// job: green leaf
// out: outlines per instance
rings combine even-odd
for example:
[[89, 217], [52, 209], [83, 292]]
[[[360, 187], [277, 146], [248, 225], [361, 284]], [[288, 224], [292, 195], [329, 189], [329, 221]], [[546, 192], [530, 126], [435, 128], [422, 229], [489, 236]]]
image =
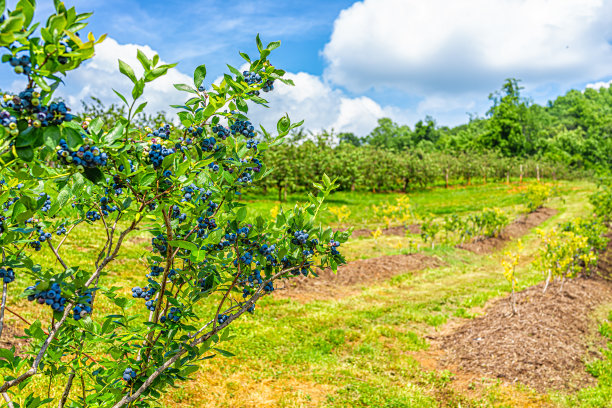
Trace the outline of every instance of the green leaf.
[[236, 355], [228, 351], [217, 348], [211, 348], [214, 350], [218, 352], [225, 357], [232, 357]]
[[45, 145], [53, 149], [57, 146], [61, 138], [60, 129], [56, 126], [50, 126], [44, 129], [43, 138]]
[[138, 82], [137, 81], [136, 77], [133, 70], [128, 64], [123, 61], [119, 59], [118, 61], [119, 65], [119, 71], [126, 76], [134, 83]]
[[228, 64], [226, 64], [231, 73], [232, 73], [238, 77], [242, 77], [242, 74], [234, 67]]
[[236, 219], [238, 221], [242, 221], [246, 218], [247, 212], [247, 211], [246, 207], [240, 207], [237, 212]]
[[263, 45], [259, 35], [258, 33], [256, 37], [256, 42], [257, 48], [260, 53], [263, 51]]
[[137, 59], [138, 59], [145, 70], [150, 70], [151, 67], [150, 62], [144, 53], [139, 49], [137, 51]]
[[204, 64], [197, 67], [194, 72], [194, 84], [196, 88], [199, 88], [201, 85], [206, 76], [206, 67]]
[[242, 99], [241, 100], [240, 98], [235, 100], [238, 109], [243, 112], [247, 113], [248, 111], [248, 106], [246, 102]]
[[174, 84], [174, 86], [177, 90], [187, 92], [194, 93], [198, 93], [193, 88], [186, 84]]
[[105, 180], [104, 174], [102, 173], [100, 169], [96, 168], [91, 168], [87, 167], [86, 169], [85, 167], [84, 173], [85, 177], [91, 181], [96, 184], [101, 182]]
[[114, 127], [110, 132], [105, 135], [104, 135], [103, 139], [106, 144], [111, 145], [117, 140], [122, 137], [124, 130], [124, 125], [121, 123], [117, 123]]
[[114, 89], [113, 90], [113, 91], [125, 104], [129, 106], [129, 105], [126, 98], [120, 93]]
[[88, 130], [92, 133], [96, 135], [98, 135], [98, 134], [102, 128], [103, 124], [103, 120], [99, 117], [95, 117], [90, 123], [88, 127]]
[[25, 147], [21, 148], [16, 149], [18, 157], [23, 160], [27, 162], [29, 162], [33, 160], [34, 156], [34, 152], [32, 148], [30, 147]]
[[190, 251], [197, 251], [198, 247], [193, 243], [188, 241], [182, 240], [173, 240], [168, 242], [171, 246], [189, 250]]
[[143, 111], [146, 106], [148, 102], [142, 102], [137, 108], [134, 113], [134, 115], [136, 115], [141, 112]]
[[267, 50], [271, 51], [279, 47], [280, 47], [281, 43], [280, 41], [274, 41], [269, 43], [266, 48]]
[[288, 131], [291, 125], [289, 117], [286, 115], [279, 119], [277, 123], [277, 130], [279, 134], [286, 134]]
[[134, 100], [137, 100], [143, 94], [145, 83], [144, 78], [140, 80], [136, 81], [132, 90], [132, 96]]

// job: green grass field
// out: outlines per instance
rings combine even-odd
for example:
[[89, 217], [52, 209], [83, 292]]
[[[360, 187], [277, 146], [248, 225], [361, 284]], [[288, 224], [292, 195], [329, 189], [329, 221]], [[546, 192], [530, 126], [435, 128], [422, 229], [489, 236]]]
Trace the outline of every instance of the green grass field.
[[[312, 301], [267, 297], [259, 302], [255, 313], [240, 319], [230, 328], [234, 340], [220, 346], [236, 356], [229, 358], [219, 356], [202, 362], [195, 379], [170, 390], [160, 404], [164, 407], [503, 407], [555, 405], [562, 407], [579, 406], [592, 407], [612, 392], [611, 384], [603, 385], [572, 395], [539, 395], [521, 386], [509, 386], [496, 381], [483, 380], [484, 392], [469, 395], [454, 388], [451, 372], [432, 370], [421, 363], [429, 345], [427, 336], [442, 329], [450, 322], [456, 323], [477, 315], [489, 300], [504, 296], [510, 291], [510, 284], [503, 278], [500, 264], [501, 252], [480, 256], [451, 246], [438, 245], [433, 249], [421, 250], [444, 261], [444, 266], [396, 276], [386, 281], [360, 288], [355, 295]], [[504, 184], [488, 184], [463, 188], [437, 189], [409, 194], [414, 211], [441, 216], [452, 213], [464, 214], [488, 207], [499, 207], [514, 215], [523, 207], [522, 189]], [[144, 284], [145, 271], [140, 260], [150, 244], [150, 235], [144, 228], [130, 237], [120, 257], [110, 268], [104, 278], [121, 287], [128, 296], [131, 287]], [[586, 182], [565, 182], [560, 185], [564, 199], [554, 199], [548, 204], [559, 212], [539, 226], [547, 231], [558, 223], [579, 216], [587, 216], [592, 210], [586, 199], [595, 186]], [[396, 194], [335, 193], [327, 205], [349, 207], [352, 213], [345, 224], [373, 227], [383, 225], [372, 216], [371, 205], [395, 200]], [[404, 252], [414, 237], [384, 236], [377, 238], [351, 239], [344, 248], [349, 260], [375, 257]], [[100, 226], [78, 231], [67, 243], [68, 262], [88, 268], [92, 257], [96, 255], [95, 234], [103, 232]], [[13, 298], [9, 306], [27, 320], [46, 319], [38, 308], [24, 300]], [[540, 272], [525, 261], [517, 271], [520, 289], [535, 284], [544, 278]], [[252, 202], [258, 214], [266, 216], [277, 204], [272, 196], [244, 197]], [[523, 237], [522, 259], [531, 259], [537, 250], [539, 239], [534, 230]], [[103, 296], [99, 296], [96, 313], [107, 314], [116, 312], [116, 306]], [[46, 247], [40, 254], [40, 264], [54, 263], [55, 259]], [[128, 304], [131, 312], [145, 314], [139, 301]], [[48, 386], [39, 376], [32, 387], [45, 392]], [[321, 216], [321, 222], [334, 225], [338, 222], [331, 214]], [[14, 316], [7, 314], [8, 325], [23, 326]], [[21, 280], [13, 290], [19, 292], [28, 285]], [[210, 309], [203, 308], [199, 311], [206, 317], [212, 313]], [[292, 205], [299, 196], [290, 196], [286, 205]], [[510, 242], [507, 247], [516, 248], [516, 242]]]

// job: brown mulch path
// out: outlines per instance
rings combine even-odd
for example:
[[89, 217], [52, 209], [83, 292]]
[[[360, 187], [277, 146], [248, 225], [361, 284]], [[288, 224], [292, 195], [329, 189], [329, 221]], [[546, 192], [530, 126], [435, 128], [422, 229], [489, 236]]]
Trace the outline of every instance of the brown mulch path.
[[510, 383], [518, 382], [527, 385], [540, 392], [551, 390], [573, 390], [594, 384], [594, 378], [585, 371], [584, 358], [591, 360], [599, 356], [599, 352], [587, 345], [587, 337], [594, 332], [587, 316], [598, 306], [612, 300], [612, 285], [602, 279], [578, 278], [565, 283], [563, 293], [559, 293], [559, 284], [549, 286], [547, 293], [542, 293], [543, 284], [536, 285], [516, 294], [518, 315], [512, 316], [509, 298], [497, 300], [487, 310], [486, 315], [472, 320], [450, 333], [433, 340], [444, 352], [439, 361], [442, 366], [455, 368], [479, 376], [502, 379]]
[[556, 209], [546, 208], [540, 208], [540, 209], [521, 217], [510, 224], [505, 228], [499, 237], [492, 237], [457, 245], [458, 248], [464, 249], [478, 254], [489, 253], [502, 248], [507, 242], [525, 235], [531, 229], [539, 225], [558, 212]]
[[393, 255], [353, 261], [339, 267], [337, 273], [327, 269], [318, 272], [318, 278], [301, 276], [286, 280], [285, 287], [280, 286], [278, 291], [273, 292], [278, 296], [308, 300], [336, 298], [354, 293], [358, 290], [360, 286], [387, 279], [401, 273], [426, 269], [440, 266], [444, 263], [440, 259], [418, 253], [406, 255]]

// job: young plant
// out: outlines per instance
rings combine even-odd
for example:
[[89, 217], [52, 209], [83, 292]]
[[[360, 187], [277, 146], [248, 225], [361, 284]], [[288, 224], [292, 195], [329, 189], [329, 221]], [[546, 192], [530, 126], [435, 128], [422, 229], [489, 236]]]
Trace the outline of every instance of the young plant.
[[530, 213], [542, 208], [545, 203], [551, 198], [555, 195], [555, 189], [551, 185], [537, 182], [529, 185], [527, 189], [523, 195], [525, 202], [525, 207], [527, 212]]
[[508, 281], [511, 285], [511, 293], [510, 300], [512, 312], [512, 316], [517, 314], [515, 295], [515, 290], [517, 282], [516, 276], [515, 272], [519, 262], [520, 257], [520, 253], [523, 249], [522, 243], [519, 239], [516, 251], [506, 251], [504, 254], [501, 262], [504, 269], [504, 276]]
[[[0, 0], [0, 44], [7, 52], [2, 59], [27, 81], [21, 92], [4, 94], [0, 112], [0, 205], [5, 209], [0, 219], [2, 298], [0, 331], [6, 309], [6, 298], [15, 281], [28, 287], [22, 295], [40, 309], [40, 318], [25, 329], [29, 346], [27, 353], [16, 355], [15, 349], [2, 351], [0, 392], [9, 406], [32, 407], [51, 402], [59, 407], [149, 407], [169, 387], [193, 377], [200, 361], [226, 352], [219, 345], [232, 339], [228, 328], [245, 313], [254, 313], [258, 300], [274, 291], [277, 280], [310, 273], [315, 266], [336, 268], [345, 261], [337, 249], [349, 236], [315, 225], [315, 219], [335, 183], [325, 175], [321, 183], [313, 183], [318, 195], [309, 194], [307, 203], [279, 213], [274, 219], [255, 217], [240, 195], [262, 182], [270, 172], [262, 155], [271, 145], [278, 145], [295, 126], [286, 115], [278, 121], [275, 137], [262, 127], [256, 129], [246, 115], [251, 104], [268, 104], [262, 96], [273, 90], [277, 81], [292, 85], [267, 58], [280, 43], [263, 44], [257, 35], [258, 57], [240, 54], [250, 67], [242, 73], [230, 66], [220, 83], [205, 86], [206, 66], [196, 67], [192, 84], [175, 84], [189, 96], [184, 104], [176, 105], [180, 127], [137, 128], [134, 119], [147, 105], [140, 100], [147, 84], [165, 74], [173, 65], [160, 64], [158, 55], [150, 58], [140, 51], [136, 55], [144, 73], [138, 77], [131, 66], [120, 60], [118, 70], [133, 83], [131, 97], [116, 93], [126, 107], [127, 116], [118, 117], [109, 128], [99, 117], [88, 120], [73, 116], [65, 104], [52, 99], [62, 76], [93, 55], [96, 40], [90, 35], [78, 36], [90, 14], [79, 14], [55, 0], [55, 12], [43, 27], [33, 23], [34, 0], [21, 0], [7, 16]], [[137, 229], [149, 234], [151, 241], [137, 285], [128, 291], [109, 280], [108, 270], [124, 253], [124, 244]], [[76, 230], [89, 233], [98, 254], [91, 259], [66, 249]], [[48, 378], [49, 390], [41, 393], [35, 381], [42, 376]], [[56, 263], [39, 263], [38, 250], [54, 258]], [[100, 297], [104, 297], [112, 309], [100, 307]], [[103, 233], [90, 233], [95, 224]], [[126, 283], [133, 277], [115, 276]]]

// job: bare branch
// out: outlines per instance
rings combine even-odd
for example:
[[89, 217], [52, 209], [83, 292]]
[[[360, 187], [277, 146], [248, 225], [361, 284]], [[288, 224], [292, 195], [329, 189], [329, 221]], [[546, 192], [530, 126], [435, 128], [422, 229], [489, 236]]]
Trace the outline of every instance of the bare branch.
[[6, 306], [6, 301], [7, 293], [8, 283], [4, 282], [3, 285], [2, 298], [0, 310], [0, 337], [1, 337], [3, 329], [4, 321], [4, 313]]
[[51, 240], [47, 240], [47, 242], [49, 245], [49, 246], [57, 259], [65, 270], [69, 269], [68, 268], [56, 249], [53, 246], [51, 242]]
[[14, 406], [11, 400], [9, 395], [5, 392], [2, 392], [2, 395], [5, 400], [7, 404], [8, 408], [14, 408]]

